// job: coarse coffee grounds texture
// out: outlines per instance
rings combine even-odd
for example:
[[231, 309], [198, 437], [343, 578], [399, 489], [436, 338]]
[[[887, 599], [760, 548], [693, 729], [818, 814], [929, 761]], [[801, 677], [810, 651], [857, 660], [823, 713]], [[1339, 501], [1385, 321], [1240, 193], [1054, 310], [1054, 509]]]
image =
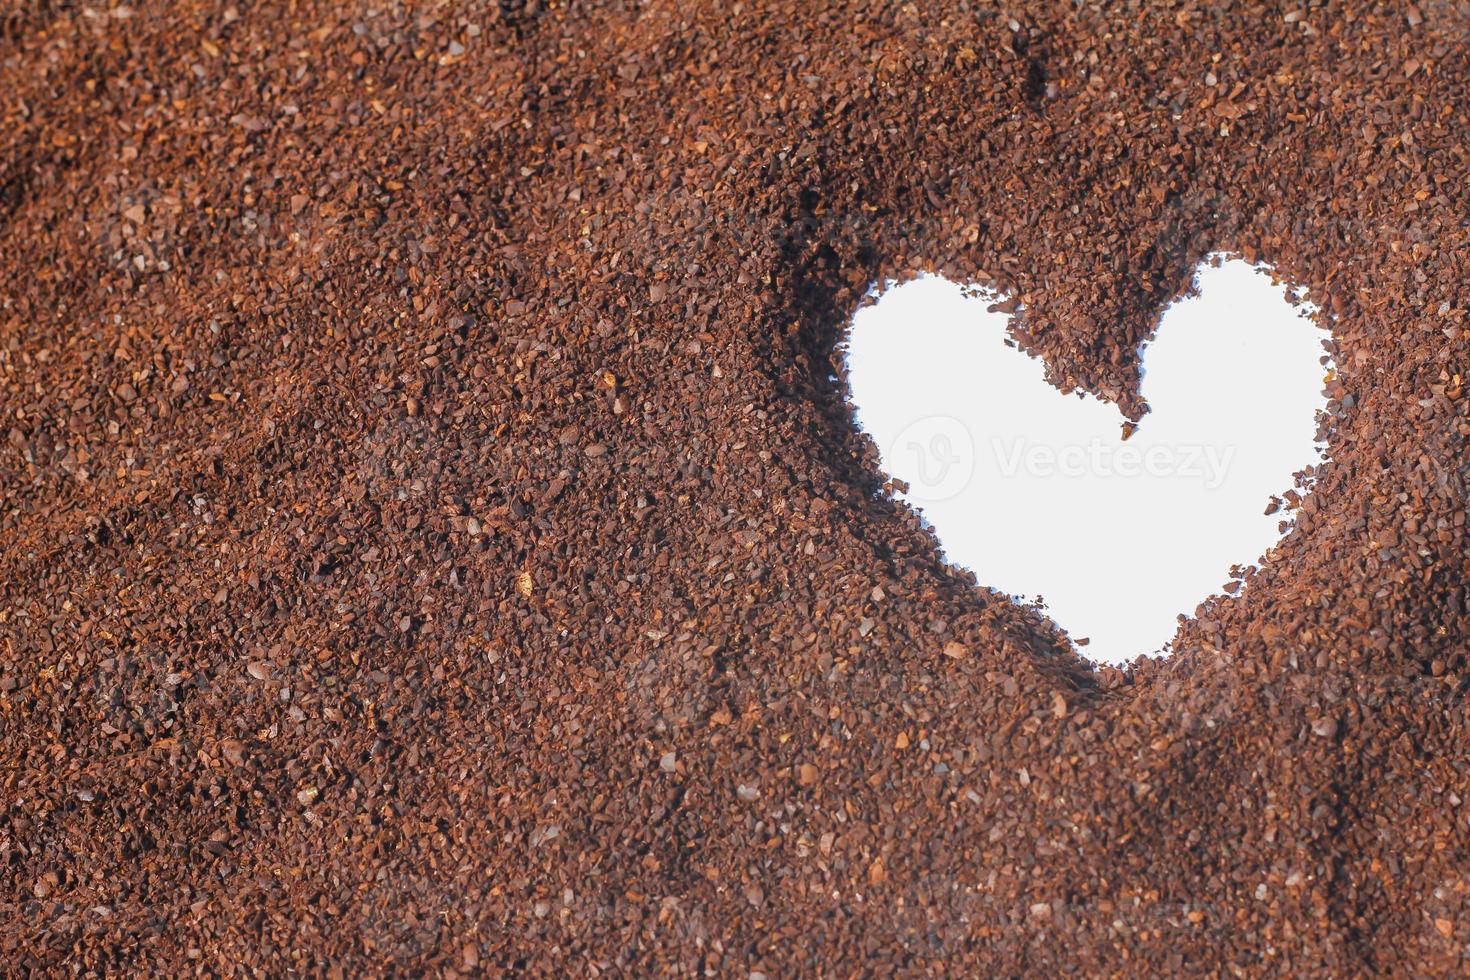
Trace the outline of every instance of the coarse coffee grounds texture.
[[[1470, 4], [1248, 3], [393, 2], [10, 2], [0, 19], [0, 959], [6, 973], [705, 975], [1463, 975], [1470, 966], [1470, 722], [1466, 713], [1466, 312], [1470, 305]], [[1020, 310], [1015, 333], [1061, 388], [1099, 392], [1136, 419], [1138, 348], [1203, 256], [1218, 249], [1268, 263], [1318, 304], [1335, 337], [1326, 434], [1333, 459], [1281, 505], [1293, 528], [1234, 597], [1205, 600], [1164, 657], [1096, 668], [1048, 620], [945, 564], [929, 531], [883, 480], [875, 446], [854, 427], [837, 343], [873, 283], [929, 271], [1006, 290]], [[1049, 539], [1043, 515], [1035, 534], [1057, 561], [1120, 562]]]

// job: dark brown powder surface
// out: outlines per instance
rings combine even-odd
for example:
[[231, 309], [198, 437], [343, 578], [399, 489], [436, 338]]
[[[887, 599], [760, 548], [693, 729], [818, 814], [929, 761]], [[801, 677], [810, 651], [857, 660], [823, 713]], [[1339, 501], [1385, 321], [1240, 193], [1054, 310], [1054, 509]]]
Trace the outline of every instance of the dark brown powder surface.
[[[1470, 933], [1470, 722], [1466, 716], [1466, 284], [1470, 269], [1470, 10], [1464, 3], [821, 3], [817, 2], [105, 3], [11, 0], [0, 17], [0, 954], [6, 972], [710, 974], [1464, 974]], [[885, 491], [874, 447], [854, 429], [833, 347], [872, 282], [927, 270], [1004, 287], [1024, 306], [1023, 337], [1060, 385], [1102, 392], [1136, 416], [1136, 350], [1203, 254], [1219, 248], [1271, 263], [1331, 315], [1339, 374], [1329, 384], [1333, 458], [1310, 497], [1286, 499], [1295, 527], [1237, 600], [1208, 601], [1180, 631], [1173, 658], [1094, 670], [1045, 619], [945, 566], [917, 517]], [[1037, 527], [1058, 562], [1119, 557], [1071, 554]]]

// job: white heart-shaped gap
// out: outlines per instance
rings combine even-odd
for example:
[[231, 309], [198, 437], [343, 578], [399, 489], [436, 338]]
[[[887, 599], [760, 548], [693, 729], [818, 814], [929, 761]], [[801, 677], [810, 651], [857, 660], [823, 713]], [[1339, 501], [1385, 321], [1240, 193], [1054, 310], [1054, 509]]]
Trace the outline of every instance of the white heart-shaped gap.
[[1090, 395], [1064, 396], [1045, 381], [1043, 362], [1019, 350], [1008, 334], [1009, 315], [987, 309], [1003, 297], [931, 275], [889, 288], [856, 314], [846, 341], [848, 379], [858, 425], [875, 440], [885, 472], [908, 486], [900, 493], [933, 527], [947, 561], [973, 571], [981, 584], [1026, 602], [1035, 602], [1095, 660], [1114, 664], [1166, 650], [1181, 617], [1224, 589], [1240, 568], [1260, 562], [1284, 532], [1284, 512], [1273, 512], [1272, 498], [1294, 488], [1304, 493], [1327, 452], [1318, 435], [1330, 335], [1311, 318], [1315, 311], [1302, 294], [1273, 281], [1267, 268], [1213, 255], [1196, 272], [1196, 293], [1170, 305], [1143, 351], [1141, 393], [1150, 408], [1129, 438], [1118, 409]]

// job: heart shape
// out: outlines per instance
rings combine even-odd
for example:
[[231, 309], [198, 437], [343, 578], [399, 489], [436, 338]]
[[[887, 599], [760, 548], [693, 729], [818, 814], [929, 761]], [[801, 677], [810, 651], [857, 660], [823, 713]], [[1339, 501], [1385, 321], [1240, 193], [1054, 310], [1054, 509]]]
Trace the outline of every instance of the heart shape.
[[1304, 492], [1324, 449], [1318, 439], [1326, 332], [1305, 316], [1313, 311], [1260, 267], [1214, 255], [1197, 271], [1195, 292], [1166, 309], [1154, 339], [1144, 348], [1141, 394], [1151, 409], [1131, 434], [1114, 407], [1090, 395], [1064, 396], [1045, 382], [1043, 362], [1020, 351], [1006, 334], [1010, 316], [991, 308], [999, 297], [930, 275], [893, 288], [855, 316], [848, 342], [848, 376], [858, 424], [876, 440], [885, 472], [907, 486], [900, 493], [933, 526], [948, 560], [975, 572], [980, 582], [1015, 597], [1043, 597], [1048, 613], [1098, 660], [1116, 663], [1164, 648], [1184, 615], [1270, 549], [1287, 527], [1268, 500], [1300, 481]]

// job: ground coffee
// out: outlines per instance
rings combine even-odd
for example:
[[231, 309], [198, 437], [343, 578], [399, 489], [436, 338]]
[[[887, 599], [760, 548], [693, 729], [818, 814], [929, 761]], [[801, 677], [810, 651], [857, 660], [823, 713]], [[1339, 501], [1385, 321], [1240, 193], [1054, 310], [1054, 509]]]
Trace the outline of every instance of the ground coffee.
[[[548, 2], [19, 3], [0, 19], [0, 960], [13, 971], [801, 974], [1464, 973], [1470, 924], [1465, 628], [1467, 159], [1470, 9], [1459, 1], [1242, 3]], [[928, 270], [1003, 287], [1025, 311], [1019, 340], [1045, 357], [1056, 384], [1101, 392], [1137, 418], [1136, 350], [1202, 254], [1220, 248], [1270, 263], [1322, 304], [1338, 340], [1329, 419], [1334, 462], [1280, 504], [1296, 527], [1233, 598], [1203, 603], [1166, 660], [1093, 670], [1046, 621], [945, 566], [920, 522], [883, 487], [874, 447], [854, 430], [834, 344], [872, 282]]]

